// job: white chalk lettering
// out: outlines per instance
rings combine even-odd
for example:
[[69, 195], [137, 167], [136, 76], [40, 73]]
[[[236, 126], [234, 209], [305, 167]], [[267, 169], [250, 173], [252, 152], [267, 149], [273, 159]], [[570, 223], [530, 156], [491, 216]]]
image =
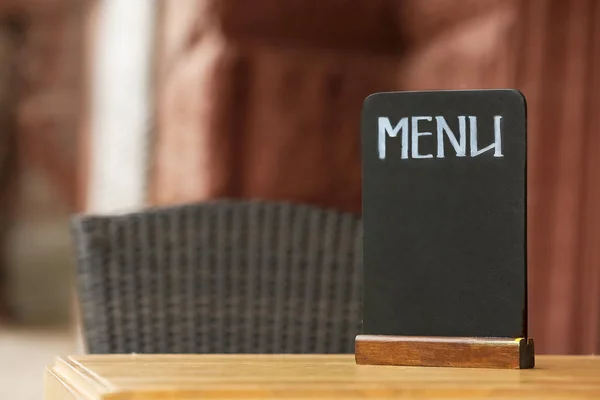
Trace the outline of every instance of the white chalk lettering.
[[445, 158], [444, 145], [444, 133], [446, 134], [458, 157], [466, 157], [466, 117], [462, 116], [458, 117], [459, 121], [459, 141], [456, 137], [448, 125], [444, 117], [440, 116], [436, 116], [437, 128], [437, 158]]
[[[430, 122], [435, 120], [436, 126], [437, 151], [436, 158], [446, 158], [445, 137], [447, 137], [457, 157], [464, 157], [468, 154], [472, 157], [476, 157], [486, 152], [493, 150], [493, 157], [503, 157], [502, 148], [502, 116], [493, 116], [494, 142], [479, 150], [478, 135], [478, 122], [476, 116], [458, 116], [458, 137], [452, 130], [445, 117], [441, 116], [415, 116], [413, 117], [404, 117], [393, 127], [388, 117], [378, 117], [378, 151], [380, 160], [386, 159], [386, 143], [387, 137], [394, 138], [401, 133], [401, 159], [424, 159], [433, 158], [434, 154], [420, 154], [419, 149], [419, 138], [423, 136], [433, 136], [432, 131], [420, 131], [419, 123], [425, 121]], [[467, 154], [467, 120], [469, 127], [468, 131], [470, 152]], [[410, 147], [409, 144], [409, 118], [410, 120]]]
[[412, 117], [412, 158], [418, 159], [425, 158], [433, 158], [433, 154], [427, 154], [423, 155], [419, 154], [419, 136], [427, 136], [432, 135], [432, 132], [425, 131], [421, 132], [420, 133], [418, 125], [420, 121], [432, 121], [432, 117], [428, 116], [421, 116], [417, 117]]
[[473, 116], [469, 116], [470, 128], [470, 147], [471, 157], [475, 157], [489, 150], [494, 149], [494, 157], [503, 157], [501, 143], [501, 116], [494, 116], [494, 142], [488, 146], [478, 151], [477, 123], [477, 118]]
[[392, 128], [389, 118], [383, 117], [379, 117], [378, 122], [378, 150], [380, 159], [386, 159], [386, 141], [387, 135], [395, 139], [399, 131], [401, 134], [401, 159], [408, 159], [408, 118], [402, 118], [394, 128]]

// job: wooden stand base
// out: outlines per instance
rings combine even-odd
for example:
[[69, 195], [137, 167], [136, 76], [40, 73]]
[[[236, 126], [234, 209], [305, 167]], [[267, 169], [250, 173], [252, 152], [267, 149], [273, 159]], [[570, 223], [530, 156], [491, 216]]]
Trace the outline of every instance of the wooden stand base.
[[510, 369], [525, 369], [534, 367], [534, 348], [533, 339], [517, 338], [475, 338], [433, 337], [413, 337], [378, 335], [357, 335], [355, 346], [355, 358], [357, 364], [372, 365], [418, 366], [441, 367], [489, 368]]

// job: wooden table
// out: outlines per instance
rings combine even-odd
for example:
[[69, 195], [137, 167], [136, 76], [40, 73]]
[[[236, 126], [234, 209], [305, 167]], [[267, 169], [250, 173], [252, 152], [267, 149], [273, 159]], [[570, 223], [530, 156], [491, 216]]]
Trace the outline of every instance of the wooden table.
[[46, 400], [97, 400], [101, 399], [120, 400], [144, 400], [239, 399], [278, 398], [294, 399], [305, 398], [338, 398], [342, 399], [363, 398], [471, 399], [546, 399], [600, 399], [600, 357], [538, 357], [536, 370], [501, 370], [364, 366], [355, 365], [353, 356], [315, 356], [295, 355], [291, 356], [155, 355], [89, 355], [58, 359], [46, 372], [45, 388]]

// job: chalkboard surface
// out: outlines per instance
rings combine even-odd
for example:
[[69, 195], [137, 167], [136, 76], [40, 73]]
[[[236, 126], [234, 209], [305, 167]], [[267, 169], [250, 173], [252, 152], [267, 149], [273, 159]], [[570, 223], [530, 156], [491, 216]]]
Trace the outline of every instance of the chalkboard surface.
[[365, 100], [362, 119], [364, 252], [363, 330], [365, 334], [423, 336], [502, 337], [526, 337], [526, 106], [524, 97], [516, 90], [482, 90], [476, 91], [391, 92], [373, 94]]

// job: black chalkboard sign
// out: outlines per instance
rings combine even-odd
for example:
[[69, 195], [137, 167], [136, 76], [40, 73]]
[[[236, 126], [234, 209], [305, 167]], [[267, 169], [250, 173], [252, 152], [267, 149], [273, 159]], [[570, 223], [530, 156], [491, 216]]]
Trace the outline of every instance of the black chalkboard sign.
[[526, 106], [524, 97], [515, 90], [481, 90], [472, 91], [391, 92], [373, 94], [365, 100], [362, 117], [364, 254], [363, 333], [385, 335], [474, 337], [527, 337], [526, 296]]

